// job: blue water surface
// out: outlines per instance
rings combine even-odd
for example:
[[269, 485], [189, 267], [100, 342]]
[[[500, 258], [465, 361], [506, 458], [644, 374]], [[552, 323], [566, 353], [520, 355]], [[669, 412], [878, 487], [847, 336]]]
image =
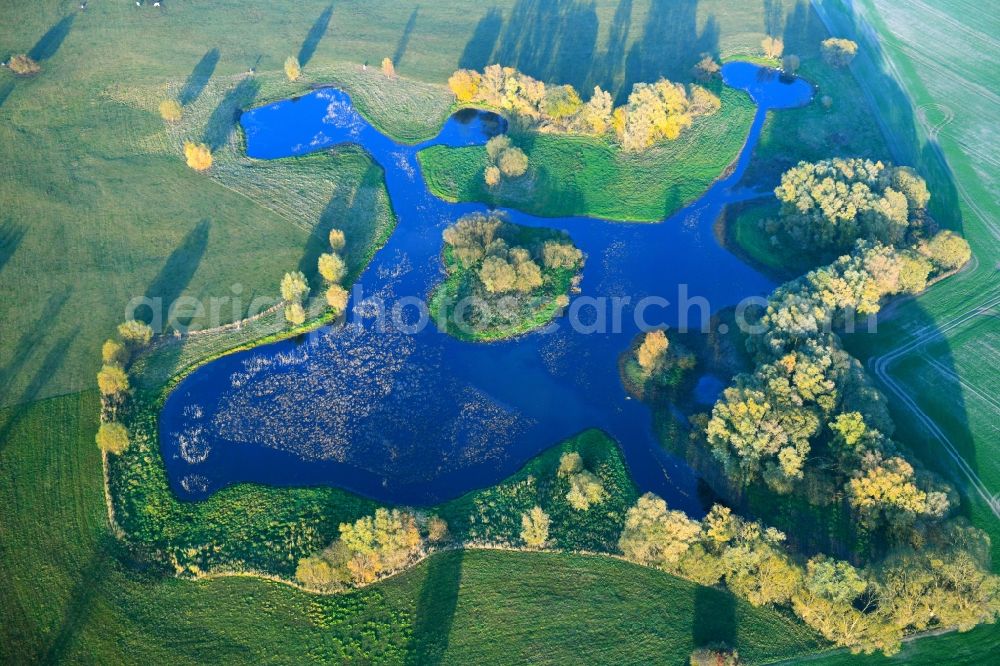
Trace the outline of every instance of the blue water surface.
[[[584, 322], [607, 321], [607, 330], [573, 331], [564, 318], [541, 331], [497, 344], [463, 343], [429, 325], [416, 333], [378, 325], [380, 309], [397, 309], [411, 324], [420, 316], [412, 301], [425, 298], [443, 278], [440, 256], [442, 230], [465, 213], [487, 210], [485, 205], [446, 203], [427, 192], [416, 155], [423, 147], [480, 145], [507, 126], [497, 114], [466, 109], [448, 119], [437, 138], [417, 146], [400, 145], [374, 129], [354, 108], [347, 93], [329, 88], [246, 112], [241, 119], [250, 158], [271, 159], [306, 154], [348, 142], [361, 145], [382, 168], [398, 226], [354, 287], [347, 324], [323, 328], [301, 339], [278, 342], [220, 358], [194, 371], [170, 393], [159, 418], [160, 442], [171, 487], [181, 499], [200, 499], [234, 482], [337, 486], [383, 501], [423, 506], [499, 481], [542, 450], [590, 427], [602, 428], [619, 442], [639, 489], [658, 493], [673, 507], [698, 515], [704, 511], [696, 494], [696, 477], [684, 462], [665, 453], [654, 440], [649, 409], [626, 395], [618, 375], [618, 358], [638, 332], [633, 310], [643, 296], [662, 296], [671, 304], [646, 310], [649, 325], [677, 325], [682, 294], [715, 312], [751, 295], [765, 296], [775, 285], [719, 245], [711, 229], [724, 205], [756, 195], [737, 188], [758, 138], [767, 110], [802, 105], [811, 99], [812, 87], [798, 79], [784, 80], [773, 71], [746, 63], [729, 63], [722, 69], [725, 83], [748, 91], [759, 107], [736, 168], [693, 203], [660, 224], [619, 223], [587, 218], [540, 219], [514, 210], [501, 211], [517, 224], [565, 229], [587, 256], [580, 291], [571, 304]], [[593, 298], [629, 298], [621, 307], [619, 331], [608, 318], [597, 318]], [[702, 316], [698, 304], [688, 310], [693, 324]]]

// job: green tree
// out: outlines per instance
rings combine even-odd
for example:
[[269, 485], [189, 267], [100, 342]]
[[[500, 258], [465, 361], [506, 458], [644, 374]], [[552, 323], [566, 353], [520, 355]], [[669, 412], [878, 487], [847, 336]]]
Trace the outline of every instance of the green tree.
[[697, 540], [701, 532], [700, 525], [680, 511], [669, 511], [664, 500], [651, 493], [646, 493], [628, 510], [623, 530], [619, 540], [619, 547], [626, 558], [640, 564], [661, 568], [666, 568], [676, 563]]
[[967, 263], [971, 257], [971, 250], [967, 241], [949, 230], [942, 230], [921, 247], [921, 252], [937, 265], [947, 269], [956, 269]]

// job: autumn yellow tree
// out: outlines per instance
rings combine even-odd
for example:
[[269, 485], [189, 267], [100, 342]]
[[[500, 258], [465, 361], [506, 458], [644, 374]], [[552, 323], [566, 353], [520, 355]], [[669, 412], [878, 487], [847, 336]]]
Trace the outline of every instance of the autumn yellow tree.
[[334, 228], [330, 230], [328, 238], [329, 244], [331, 248], [334, 252], [342, 252], [346, 245], [346, 240], [344, 232], [340, 229]]
[[766, 36], [761, 43], [764, 53], [767, 58], [777, 59], [781, 57], [784, 47], [783, 38], [771, 36]]
[[660, 329], [648, 331], [643, 338], [643, 340], [636, 352], [636, 359], [642, 369], [646, 375], [651, 375], [657, 368], [661, 366], [669, 347], [669, 342], [664, 331]]
[[325, 293], [325, 297], [328, 304], [331, 309], [338, 313], [343, 312], [346, 308], [348, 301], [349, 295], [348, 291], [338, 284], [331, 284], [327, 289]]
[[301, 76], [301, 67], [297, 58], [293, 56], [289, 56], [285, 61], [284, 66], [284, 72], [289, 81], [297, 81]]
[[165, 99], [159, 105], [159, 111], [161, 116], [165, 121], [173, 123], [179, 121], [182, 116], [182, 108], [179, 102], [174, 99]]
[[107, 364], [97, 373], [98, 388], [103, 396], [115, 396], [127, 392], [130, 387], [128, 376], [120, 366]]
[[527, 546], [534, 548], [542, 548], [548, 540], [550, 524], [550, 517], [537, 505], [527, 512], [523, 513], [521, 517], [522, 528], [521, 533], [521, 537]]
[[129, 446], [129, 435], [127, 430], [122, 424], [115, 422], [102, 423], [99, 427], [96, 437], [97, 444], [101, 450], [118, 455], [124, 452]]
[[394, 77], [396, 73], [394, 65], [392, 59], [386, 56], [381, 63], [381, 68], [383, 73], [388, 77]]
[[102, 359], [105, 364], [123, 366], [128, 362], [128, 349], [121, 343], [116, 340], [109, 339], [102, 345]]
[[184, 145], [184, 152], [187, 164], [191, 168], [200, 172], [205, 171], [211, 167], [213, 160], [210, 148], [205, 144], [186, 141]]
[[27, 55], [23, 54], [11, 56], [8, 66], [12, 72], [20, 76], [31, 76], [37, 74], [41, 71], [41, 66], [33, 59]]
[[480, 82], [482, 77], [479, 73], [472, 70], [464, 69], [459, 69], [448, 79], [448, 85], [460, 103], [464, 103], [472, 101], [476, 96], [478, 92]]

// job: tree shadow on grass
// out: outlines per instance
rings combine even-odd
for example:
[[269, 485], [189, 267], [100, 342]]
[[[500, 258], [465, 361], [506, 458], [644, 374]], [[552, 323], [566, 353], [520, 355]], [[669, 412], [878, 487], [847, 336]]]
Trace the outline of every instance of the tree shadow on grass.
[[4, 368], [0, 369], [0, 405], [13, 404], [23, 402], [24, 396], [15, 401], [9, 392], [16, 376], [30, 358], [38, 342], [40, 331], [44, 331], [58, 316], [70, 297], [73, 289], [67, 288], [59, 292], [51, 293], [38, 318], [24, 329], [19, 339], [9, 351], [10, 361]]
[[692, 624], [692, 637], [694, 645], [699, 648], [718, 647], [735, 648], [737, 639], [736, 598], [728, 592], [714, 588], [699, 586], [694, 591], [694, 610]]
[[214, 151], [225, 145], [234, 129], [243, 108], [251, 104], [256, 97], [260, 84], [254, 76], [247, 76], [227, 92], [211, 115], [207, 123], [202, 141]]
[[436, 554], [427, 561], [427, 572], [416, 603], [413, 632], [405, 664], [441, 664], [449, 642], [449, 638], [458, 602], [461, 582], [464, 553], [461, 549]]
[[[206, 250], [211, 224], [210, 219], [203, 219], [185, 235], [180, 244], [172, 251], [159, 272], [147, 288], [144, 298], [150, 312], [135, 313], [137, 318], [149, 323], [160, 322], [160, 330], [166, 330], [170, 307], [186, 289], [198, 268]], [[185, 327], [190, 324], [190, 316], [183, 321], [177, 320], [178, 325]]]
[[590, 84], [598, 85], [615, 94], [622, 84], [621, 77], [632, 19], [633, 0], [621, 0], [616, 8], [609, 30], [606, 49], [602, 57], [596, 60], [592, 69], [590, 80]]
[[72, 28], [75, 18], [75, 14], [70, 14], [64, 17], [49, 29], [29, 51], [28, 56], [34, 60], [40, 62], [48, 59], [54, 56], [59, 49]]
[[0, 225], [0, 272], [13, 256], [24, 237], [25, 233], [25, 228], [8, 219]]
[[[0, 452], [4, 449], [10, 441], [14, 430], [27, 413], [32, 402], [39, 397], [40, 392], [58, 372], [62, 365], [76, 334], [72, 333], [63, 336], [52, 344], [31, 380], [12, 403], [12, 408], [8, 410], [5, 421], [0, 426]], [[37, 330], [32, 328], [32, 333], [37, 335]]]
[[0, 107], [2, 107], [14, 89], [14, 82], [9, 80], [0, 84]]
[[400, 37], [392, 57], [392, 62], [397, 66], [400, 64], [405, 54], [413, 31], [415, 26], [420, 6], [418, 4], [412, 11]]
[[220, 52], [216, 47], [206, 52], [194, 68], [186, 80], [178, 96], [178, 102], [185, 106], [195, 101], [201, 94], [214, 72], [220, 57]]
[[459, 61], [459, 68], [481, 70], [491, 63], [491, 58], [497, 43], [498, 38], [503, 27], [503, 19], [502, 12], [495, 6], [488, 9], [486, 13], [478, 22], [472, 36], [465, 46]]
[[322, 12], [311, 27], [299, 51], [298, 58], [300, 65], [304, 67], [313, 57], [320, 41], [322, 40], [328, 28], [332, 15], [334, 7], [331, 3]]

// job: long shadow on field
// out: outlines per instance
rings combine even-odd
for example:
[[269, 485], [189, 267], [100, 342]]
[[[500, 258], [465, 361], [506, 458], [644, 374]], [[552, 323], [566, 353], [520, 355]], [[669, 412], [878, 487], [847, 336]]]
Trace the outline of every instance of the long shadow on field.
[[0, 107], [2, 107], [14, 89], [14, 85], [13, 81], [6, 81], [2, 84], [0, 84]]
[[28, 56], [34, 60], [39, 61], [44, 61], [54, 56], [61, 46], [71, 29], [75, 19], [75, 14], [69, 14], [63, 18], [49, 29], [29, 51]]
[[0, 227], [0, 271], [13, 256], [23, 239], [25, 234], [25, 230], [23, 226], [17, 224], [10, 220], [5, 220]]
[[72, 290], [67, 288], [60, 292], [53, 292], [47, 300], [38, 318], [29, 325], [24, 328], [18, 341], [11, 346], [8, 352], [10, 360], [7, 365], [0, 370], [0, 405], [13, 404], [24, 400], [14, 400], [10, 392], [15, 378], [30, 358], [39, 340], [40, 331], [43, 331], [55, 321], [71, 295]]
[[574, 0], [518, 0], [505, 24], [492, 60], [518, 69], [536, 78], [549, 82], [571, 84], [579, 90], [584, 88], [589, 80], [597, 40], [598, 22], [594, 3]]
[[647, 15], [641, 38], [634, 42], [626, 57], [623, 87], [618, 90], [617, 103], [623, 103], [635, 83], [656, 81], [661, 76], [677, 82], [691, 80], [693, 67], [705, 53], [718, 57], [719, 49], [719, 26], [713, 14], [709, 16], [699, 33], [697, 21], [698, 0], [653, 0]]
[[[180, 244], [172, 251], [160, 271], [149, 285], [144, 296], [144, 302], [148, 304], [149, 318], [145, 318], [146, 312], [137, 313], [135, 317], [152, 324], [157, 331], [166, 330], [168, 323], [167, 319], [170, 307], [186, 289], [198, 268], [206, 250], [211, 224], [211, 220], [203, 219], [185, 235]], [[184, 327], [190, 324], [189, 320], [175, 322]]]
[[442, 662], [447, 647], [457, 605], [461, 581], [464, 554], [462, 550], [457, 550], [436, 554], [427, 561], [427, 573], [416, 604], [413, 631], [409, 652], [406, 659], [406, 664], [438, 664]]
[[413, 9], [404, 28], [392, 57], [392, 62], [398, 66], [405, 55], [413, 30], [414, 30], [419, 10], [419, 5]]
[[178, 96], [178, 100], [181, 105], [187, 105], [195, 101], [201, 94], [214, 72], [220, 57], [220, 52], [216, 47], [206, 52], [196, 65], [186, 80]]
[[95, 546], [90, 559], [80, 573], [79, 577], [72, 590], [64, 610], [60, 625], [52, 640], [48, 645], [41, 663], [62, 663], [77, 634], [86, 624], [96, 596], [111, 572], [115, 561], [116, 542], [110, 534], [105, 534]]
[[503, 26], [503, 19], [502, 12], [496, 7], [490, 7], [477, 24], [472, 36], [465, 46], [459, 61], [459, 67], [480, 70], [492, 63], [491, 57]]
[[6, 419], [0, 426], [0, 453], [10, 441], [14, 430], [27, 413], [31, 404], [39, 395], [41, 391], [59, 371], [75, 337], [75, 333], [64, 336], [60, 339], [55, 341], [49, 350], [32, 378], [14, 401], [12, 407], [7, 413]]
[[721, 647], [736, 648], [737, 642], [736, 598], [730, 593], [716, 588], [699, 586], [694, 591], [694, 610], [692, 624], [692, 637], [695, 647]]
[[324, 36], [328, 28], [332, 15], [334, 7], [330, 3], [319, 16], [311, 27], [299, 51], [298, 58], [300, 65], [304, 67], [312, 58], [320, 42]]
[[214, 151], [226, 144], [231, 134], [235, 131], [235, 127], [242, 109], [250, 105], [256, 97], [260, 84], [254, 76], [247, 76], [227, 92], [208, 120], [202, 140]]
[[633, 0], [621, 0], [616, 8], [609, 30], [606, 49], [603, 55], [594, 62], [589, 83], [600, 86], [611, 93], [613, 97], [618, 97], [623, 83], [622, 78], [628, 40], [632, 19]]
[[766, 34], [772, 36], [778, 36], [782, 34], [784, 23], [784, 9], [782, 0], [764, 0], [763, 6], [764, 10], [764, 29]]

